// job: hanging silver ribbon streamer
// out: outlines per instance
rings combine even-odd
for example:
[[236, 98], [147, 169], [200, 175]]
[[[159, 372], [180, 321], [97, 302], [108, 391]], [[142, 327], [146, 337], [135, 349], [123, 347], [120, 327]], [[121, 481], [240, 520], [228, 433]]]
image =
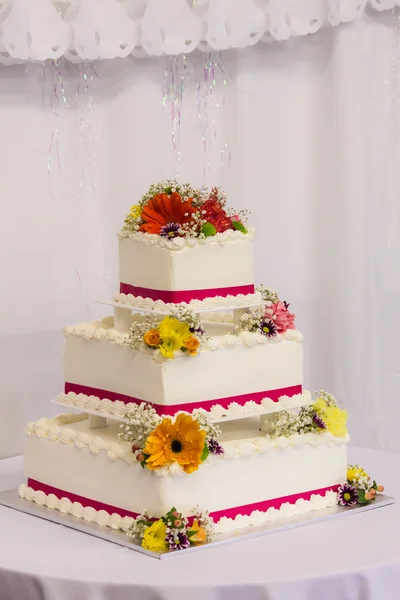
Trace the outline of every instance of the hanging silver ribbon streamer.
[[187, 87], [188, 79], [188, 72], [186, 55], [180, 55], [176, 56], [170, 56], [166, 57], [164, 73], [164, 85], [163, 106], [169, 115], [171, 131], [171, 139], [173, 152], [175, 156], [175, 178], [179, 181], [181, 168], [181, 124], [184, 95]]
[[[231, 157], [231, 145], [233, 138], [231, 134], [226, 134], [224, 130], [226, 125], [226, 100], [227, 88], [230, 78], [224, 68], [221, 53], [214, 52], [204, 55], [202, 68], [197, 80], [197, 103], [198, 115], [204, 158], [203, 182], [214, 185], [223, 181], [225, 168], [229, 168]], [[209, 183], [205, 180], [209, 178]]]

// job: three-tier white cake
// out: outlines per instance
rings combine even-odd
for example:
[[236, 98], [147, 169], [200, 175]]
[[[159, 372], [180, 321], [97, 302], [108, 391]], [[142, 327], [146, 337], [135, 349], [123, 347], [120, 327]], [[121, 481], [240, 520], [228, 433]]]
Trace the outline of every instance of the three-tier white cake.
[[20, 486], [19, 493], [24, 498], [78, 517], [128, 532], [135, 518], [145, 510], [153, 517], [159, 518], [173, 507], [190, 519], [196, 506], [208, 511], [218, 533], [334, 505], [339, 485], [346, 481], [346, 414], [329, 394], [321, 393], [315, 401], [303, 387], [303, 359], [302, 334], [297, 330], [288, 304], [267, 288], [254, 289], [253, 242], [255, 233], [244, 224], [243, 216], [225, 208], [225, 200], [215, 188], [208, 194], [168, 181], [153, 187], [131, 211], [119, 236], [120, 256], [120, 290], [113, 300], [114, 317], [65, 328], [66, 340], [64, 362], [65, 388], [56, 401], [76, 412], [29, 423], [25, 467], [27, 483]]

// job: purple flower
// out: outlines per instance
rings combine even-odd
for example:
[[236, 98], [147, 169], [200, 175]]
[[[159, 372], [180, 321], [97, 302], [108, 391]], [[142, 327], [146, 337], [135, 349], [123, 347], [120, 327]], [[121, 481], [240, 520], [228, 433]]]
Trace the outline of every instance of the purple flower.
[[205, 331], [200, 325], [195, 328], [192, 327], [189, 329], [191, 333], [196, 334], [198, 334], [200, 336], [204, 334], [205, 332]]
[[179, 235], [180, 225], [176, 223], [168, 223], [162, 227], [160, 231], [160, 235], [169, 238], [174, 238], [178, 236]]
[[179, 550], [187, 548], [190, 546], [190, 542], [186, 533], [178, 530], [174, 530], [167, 534], [165, 540], [169, 545], [170, 550]]
[[337, 501], [339, 505], [344, 506], [355, 506], [358, 502], [358, 494], [357, 489], [353, 486], [347, 483], [339, 486], [337, 497]]
[[326, 425], [322, 418], [315, 412], [313, 414], [313, 421], [316, 426], [321, 429], [326, 429]]
[[209, 451], [213, 454], [220, 455], [224, 454], [224, 450], [221, 445], [220, 445], [216, 439], [212, 438], [209, 442], [208, 445]]
[[283, 301], [283, 303], [286, 309], [288, 309], [290, 305], [290, 304], [285, 301]]
[[267, 337], [273, 337], [277, 335], [277, 328], [273, 321], [268, 319], [262, 319], [260, 323], [259, 329], [260, 333], [266, 336]]

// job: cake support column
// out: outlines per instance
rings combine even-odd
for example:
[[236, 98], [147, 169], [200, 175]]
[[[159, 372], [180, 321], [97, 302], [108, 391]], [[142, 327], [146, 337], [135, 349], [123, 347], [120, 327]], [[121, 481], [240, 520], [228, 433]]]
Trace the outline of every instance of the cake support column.
[[235, 329], [239, 328], [240, 326], [240, 320], [241, 316], [248, 310], [245, 308], [240, 308], [238, 309], [234, 309], [233, 312], [233, 322]]
[[105, 417], [95, 415], [91, 414], [88, 414], [89, 428], [92, 429], [96, 429], [105, 428], [107, 425], [107, 421]]
[[117, 331], [122, 332], [128, 332], [132, 324], [132, 309], [129, 307], [118, 307], [114, 306], [114, 327]]

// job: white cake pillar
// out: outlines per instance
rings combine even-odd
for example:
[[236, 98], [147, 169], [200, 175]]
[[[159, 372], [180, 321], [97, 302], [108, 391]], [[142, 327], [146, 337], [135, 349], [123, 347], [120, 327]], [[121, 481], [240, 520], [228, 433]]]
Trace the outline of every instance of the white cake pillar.
[[132, 324], [132, 309], [129, 307], [124, 308], [120, 307], [114, 307], [114, 327], [117, 331], [124, 332], [128, 332]]
[[107, 425], [107, 421], [105, 417], [89, 414], [88, 413], [89, 428], [92, 429], [96, 429], [105, 428]]
[[279, 412], [274, 412], [276, 413], [269, 414], [265, 414], [260, 416], [260, 431], [266, 434], [271, 435], [275, 432], [275, 424], [277, 420]]
[[234, 309], [233, 312], [233, 322], [235, 330], [240, 327], [240, 317], [248, 310], [245, 308], [240, 308], [238, 309]]

